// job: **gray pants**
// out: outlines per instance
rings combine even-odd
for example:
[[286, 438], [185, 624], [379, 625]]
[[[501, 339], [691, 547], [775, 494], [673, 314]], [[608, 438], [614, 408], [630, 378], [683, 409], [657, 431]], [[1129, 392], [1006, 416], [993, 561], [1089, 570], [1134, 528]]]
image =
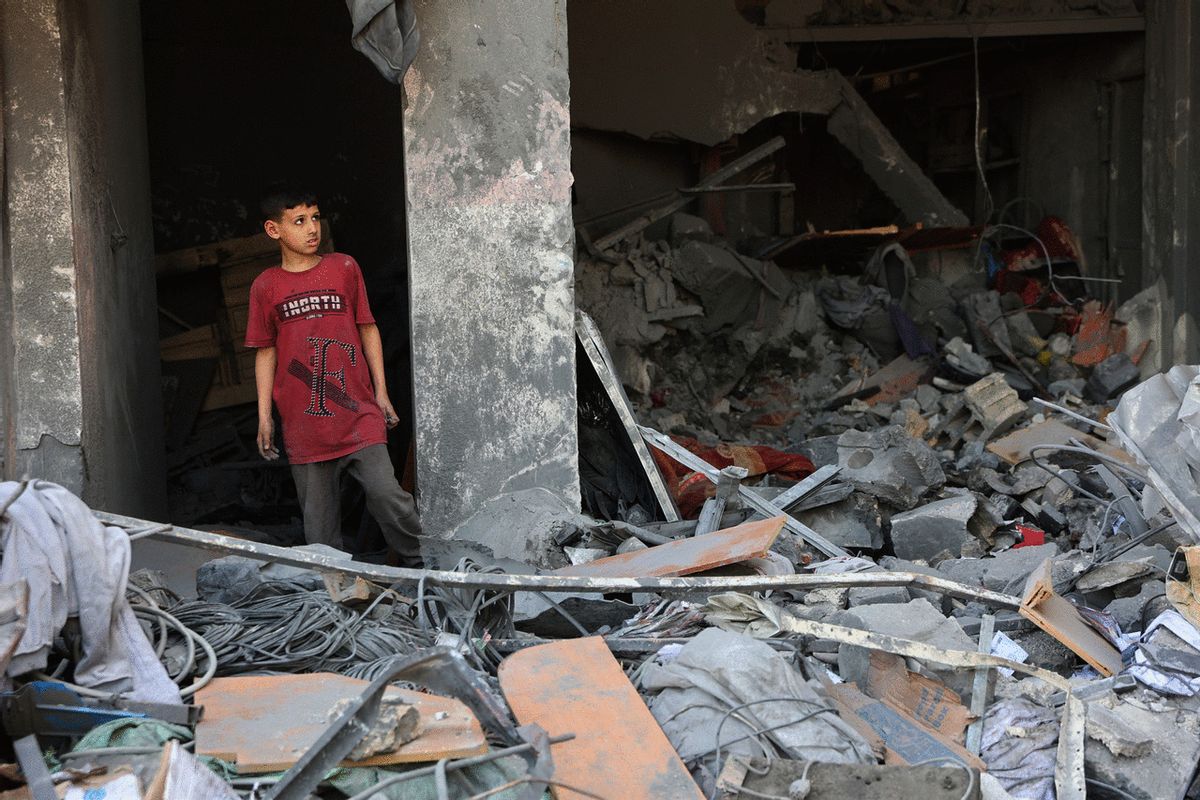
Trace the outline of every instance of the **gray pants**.
[[340, 484], [342, 475], [347, 473], [357, 481], [364, 490], [367, 508], [381, 528], [388, 546], [404, 557], [418, 557], [421, 526], [412, 495], [400, 488], [386, 445], [376, 444], [333, 460], [291, 466], [303, 515], [305, 537], [308, 544], [320, 543], [342, 549], [340, 506]]

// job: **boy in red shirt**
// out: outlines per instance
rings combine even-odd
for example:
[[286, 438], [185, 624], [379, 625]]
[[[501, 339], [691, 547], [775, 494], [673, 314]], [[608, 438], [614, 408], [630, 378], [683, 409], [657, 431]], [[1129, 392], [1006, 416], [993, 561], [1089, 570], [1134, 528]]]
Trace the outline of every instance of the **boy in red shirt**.
[[420, 566], [419, 536], [422, 530], [413, 497], [399, 486], [386, 446], [386, 430], [399, 424], [386, 387], [380, 334], [371, 313], [361, 271], [353, 258], [339, 253], [320, 255], [321, 223], [316, 197], [312, 193], [288, 188], [270, 193], [261, 204], [265, 232], [280, 243], [281, 265], [261, 272], [252, 285], [245, 346], [257, 349], [255, 367], [259, 419], [257, 441], [260, 454], [270, 461], [280, 456], [273, 443], [272, 402], [279, 409], [288, 456], [302, 509], [306, 542], [342, 547], [340, 519], [340, 479], [346, 472], [359, 482], [365, 492], [367, 508], [379, 524], [389, 546], [400, 554], [404, 564]]

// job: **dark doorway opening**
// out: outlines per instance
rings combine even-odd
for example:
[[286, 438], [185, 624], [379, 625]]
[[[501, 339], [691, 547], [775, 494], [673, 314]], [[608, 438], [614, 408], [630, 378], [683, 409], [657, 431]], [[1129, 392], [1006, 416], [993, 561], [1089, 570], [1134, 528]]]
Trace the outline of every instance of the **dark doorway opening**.
[[[244, 303], [252, 276], [278, 260], [251, 237], [261, 233], [256, 200], [269, 183], [288, 179], [316, 190], [333, 248], [357, 258], [383, 339], [389, 391], [402, 422], [388, 441], [398, 476], [409, 475], [412, 418], [401, 89], [385, 80], [350, 44], [351, 20], [344, 6], [319, 0], [213, 0], [202, 4], [157, 0], [141, 4], [155, 245], [159, 258], [160, 335], [164, 343], [164, 374], [171, 515], [174, 523], [255, 529], [280, 542], [297, 543], [302, 537], [290, 470], [261, 461], [254, 448], [253, 354], [244, 348]], [[383, 542], [352, 492], [342, 499], [347, 546], [358, 552], [380, 549]]]

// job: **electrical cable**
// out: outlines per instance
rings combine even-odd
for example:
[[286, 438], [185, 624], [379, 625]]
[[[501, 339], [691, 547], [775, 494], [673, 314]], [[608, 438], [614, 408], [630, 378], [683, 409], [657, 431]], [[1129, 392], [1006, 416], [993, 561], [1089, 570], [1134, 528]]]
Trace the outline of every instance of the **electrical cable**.
[[982, 218], [985, 222], [990, 219], [994, 209], [994, 203], [986, 175], [981, 147], [981, 141], [984, 135], [981, 123], [981, 102], [978, 36], [973, 34], [972, 41], [974, 72], [974, 88], [975, 116], [973, 133], [975, 161], [985, 198], [985, 212]]

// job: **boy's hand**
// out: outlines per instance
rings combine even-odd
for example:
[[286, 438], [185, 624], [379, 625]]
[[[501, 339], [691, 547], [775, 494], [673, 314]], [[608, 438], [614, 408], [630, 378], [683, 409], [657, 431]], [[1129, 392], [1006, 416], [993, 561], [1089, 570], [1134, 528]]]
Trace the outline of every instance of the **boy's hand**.
[[280, 454], [273, 444], [273, 420], [269, 418], [265, 420], [260, 420], [257, 435], [257, 444], [260, 455], [265, 459], [269, 461], [278, 459]]
[[377, 403], [383, 413], [386, 425], [388, 429], [394, 429], [399, 423], [399, 419], [387, 395], [376, 395]]

